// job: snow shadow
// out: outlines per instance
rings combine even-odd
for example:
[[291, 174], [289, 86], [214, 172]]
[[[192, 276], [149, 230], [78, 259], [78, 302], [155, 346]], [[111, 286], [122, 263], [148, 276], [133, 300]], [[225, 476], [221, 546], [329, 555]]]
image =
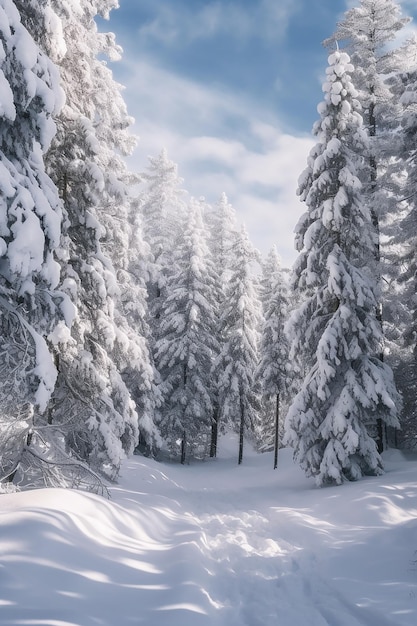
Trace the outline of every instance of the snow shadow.
[[199, 560], [195, 529], [175, 521], [175, 512], [170, 510], [147, 511], [144, 525], [144, 516], [133, 517], [115, 505], [98, 499], [94, 502], [96, 513], [90, 509], [84, 495], [67, 492], [76, 507], [73, 513], [34, 508], [0, 516], [0, 625], [5, 626], [28, 624], [39, 626], [108, 626], [142, 624], [164, 626], [203, 626], [211, 624], [210, 616], [211, 608], [208, 594], [200, 585], [204, 583], [204, 577], [198, 571]]

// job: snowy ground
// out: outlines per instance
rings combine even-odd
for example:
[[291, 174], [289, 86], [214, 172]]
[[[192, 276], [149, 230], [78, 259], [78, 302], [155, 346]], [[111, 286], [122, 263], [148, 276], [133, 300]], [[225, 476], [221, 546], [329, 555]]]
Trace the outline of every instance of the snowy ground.
[[219, 459], [189, 466], [167, 465], [136, 457], [125, 463], [119, 485], [111, 490], [111, 501], [74, 491], [44, 490], [0, 496], [0, 625], [5, 626], [128, 626], [132, 625], [163, 626], [413, 626], [417, 625], [417, 513], [417, 460], [406, 460], [400, 453], [391, 451], [386, 458], [387, 474], [342, 487], [316, 489], [292, 463], [290, 451], [281, 451], [279, 471], [273, 471], [271, 454], [257, 455], [247, 449], [243, 467], [236, 466], [236, 445], [228, 440], [223, 443]]

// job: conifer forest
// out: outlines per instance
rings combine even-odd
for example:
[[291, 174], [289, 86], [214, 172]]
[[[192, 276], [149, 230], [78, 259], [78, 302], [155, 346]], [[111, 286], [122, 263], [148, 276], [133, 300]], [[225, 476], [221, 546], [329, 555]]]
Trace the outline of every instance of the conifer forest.
[[0, 492], [37, 487], [68, 487], [97, 491], [117, 480], [122, 462], [134, 454], [185, 465], [218, 456], [219, 437], [226, 432], [236, 435], [236, 464], [244, 466], [247, 441], [259, 451], [274, 451], [274, 467], [283, 448], [291, 448], [296, 462], [318, 486], [336, 485], [383, 473], [382, 453], [389, 448], [415, 450], [417, 440], [417, 42], [403, 37], [408, 21], [395, 0], [357, 0], [324, 43], [329, 54], [314, 131], [314, 146], [301, 165], [297, 190], [304, 212], [295, 227], [296, 262], [292, 268], [283, 267], [276, 247], [264, 256], [255, 249], [228, 196], [219, 188], [215, 204], [187, 195], [179, 164], [159, 145], [144, 171], [130, 171], [126, 161], [136, 144], [122, 90], [108, 65], [122, 54], [114, 35], [100, 30], [95, 21], [117, 7], [117, 0], [0, 0]]

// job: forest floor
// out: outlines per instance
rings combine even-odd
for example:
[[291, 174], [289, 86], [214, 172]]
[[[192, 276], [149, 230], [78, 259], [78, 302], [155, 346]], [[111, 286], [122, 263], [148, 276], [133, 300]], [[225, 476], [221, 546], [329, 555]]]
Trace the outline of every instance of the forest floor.
[[242, 467], [236, 464], [237, 442], [229, 437], [222, 440], [218, 459], [186, 465], [166, 464], [136, 456], [124, 463], [118, 485], [110, 488], [111, 500], [71, 490], [48, 489], [0, 495], [0, 625], [5, 626], [256, 626], [416, 626], [417, 620], [417, 460], [395, 451], [385, 453], [386, 474], [377, 478], [368, 478], [353, 484], [319, 489], [293, 464], [290, 450], [280, 450], [279, 469], [272, 470], [272, 453], [256, 454], [247, 444]]

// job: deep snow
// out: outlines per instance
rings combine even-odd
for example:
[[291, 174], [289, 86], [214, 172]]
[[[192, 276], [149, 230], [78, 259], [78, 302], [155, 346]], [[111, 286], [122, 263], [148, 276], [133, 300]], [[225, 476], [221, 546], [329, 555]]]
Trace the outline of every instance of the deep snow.
[[6, 626], [126, 626], [136, 624], [159, 626], [411, 626], [417, 625], [417, 458], [410, 459], [395, 451], [386, 452], [386, 475], [339, 487], [317, 489], [292, 462], [290, 450], [280, 451], [279, 469], [274, 472], [272, 454], [257, 455], [246, 446], [243, 466], [236, 465], [237, 443], [229, 438], [222, 441], [219, 459], [185, 465], [163, 464], [136, 456], [124, 463], [118, 486], [111, 488], [111, 500], [75, 491], [48, 489], [0, 496], [0, 624]]

